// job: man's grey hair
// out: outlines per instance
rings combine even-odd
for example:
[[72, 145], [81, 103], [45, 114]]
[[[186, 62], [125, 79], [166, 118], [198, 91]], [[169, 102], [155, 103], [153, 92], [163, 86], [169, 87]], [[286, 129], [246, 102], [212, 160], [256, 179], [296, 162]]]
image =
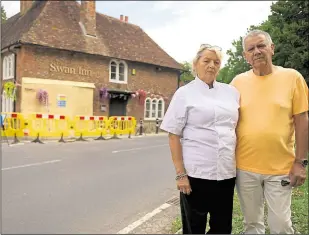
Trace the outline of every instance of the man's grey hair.
[[243, 50], [245, 50], [245, 41], [248, 37], [253, 36], [261, 35], [261, 34], [265, 36], [268, 44], [269, 44], [269, 45], [273, 43], [271, 38], [269, 34], [269, 33], [266, 32], [261, 30], [255, 29], [257, 30], [253, 30], [249, 32], [243, 37], [242, 42]]

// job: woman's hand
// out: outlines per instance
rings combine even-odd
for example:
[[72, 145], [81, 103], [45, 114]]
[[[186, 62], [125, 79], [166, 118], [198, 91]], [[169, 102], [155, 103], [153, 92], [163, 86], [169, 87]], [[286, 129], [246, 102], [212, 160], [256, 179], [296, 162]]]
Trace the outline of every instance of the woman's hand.
[[183, 193], [189, 195], [192, 191], [189, 180], [187, 176], [183, 177], [182, 178], [177, 180], [176, 183], [177, 181], [177, 189], [181, 191]]

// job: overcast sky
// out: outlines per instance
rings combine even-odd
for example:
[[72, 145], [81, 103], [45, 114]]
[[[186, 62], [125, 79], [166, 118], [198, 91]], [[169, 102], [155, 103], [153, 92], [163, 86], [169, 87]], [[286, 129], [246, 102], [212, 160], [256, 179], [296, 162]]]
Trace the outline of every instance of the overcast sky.
[[[232, 41], [246, 33], [246, 29], [251, 25], [256, 25], [261, 23], [267, 19], [270, 12], [270, 7], [273, 1], [178, 1], [118, 1], [96, 1], [96, 11], [114, 17], [119, 18], [121, 14], [128, 16], [130, 22], [139, 26], [159, 45], [171, 56], [179, 62], [187, 61], [191, 62], [200, 44], [205, 43], [221, 46], [224, 52], [232, 48]], [[19, 1], [2, 1], [8, 17], [18, 13], [20, 9]], [[223, 62], [225, 63], [228, 57], [226, 55]]]

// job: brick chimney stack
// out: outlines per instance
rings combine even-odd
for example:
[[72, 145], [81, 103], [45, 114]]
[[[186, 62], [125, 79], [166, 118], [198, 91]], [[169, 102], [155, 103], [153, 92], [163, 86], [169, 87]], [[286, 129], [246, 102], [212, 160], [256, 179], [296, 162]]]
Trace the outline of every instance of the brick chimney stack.
[[120, 15], [120, 21], [121, 21], [125, 20], [123, 19], [123, 15]]
[[20, 0], [20, 14], [23, 15], [30, 9], [34, 1], [30, 1]]
[[95, 1], [93, 0], [81, 0], [80, 19], [80, 20], [84, 27], [87, 35], [93, 36], [96, 37], [96, 12]]
[[125, 22], [128, 23], [128, 16], [125, 16]]

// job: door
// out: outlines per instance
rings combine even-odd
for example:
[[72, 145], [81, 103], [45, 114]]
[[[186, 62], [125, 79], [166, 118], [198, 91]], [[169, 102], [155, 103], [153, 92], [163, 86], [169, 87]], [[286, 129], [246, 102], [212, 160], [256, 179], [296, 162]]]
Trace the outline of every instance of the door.
[[126, 116], [126, 110], [127, 100], [116, 98], [112, 98], [110, 99], [109, 110], [109, 116]]

